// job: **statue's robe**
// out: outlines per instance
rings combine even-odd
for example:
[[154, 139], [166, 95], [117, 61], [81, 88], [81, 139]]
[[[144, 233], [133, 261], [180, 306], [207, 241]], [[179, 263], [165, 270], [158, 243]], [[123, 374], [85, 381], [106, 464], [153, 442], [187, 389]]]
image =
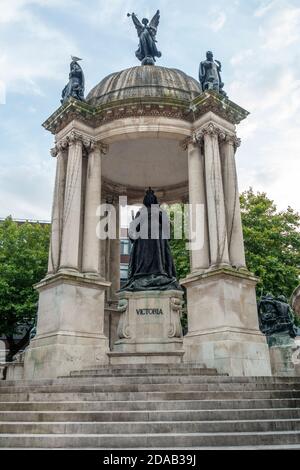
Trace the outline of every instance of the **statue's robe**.
[[136, 57], [141, 61], [142, 61], [147, 57], [152, 57], [155, 62], [155, 57], [159, 57], [160, 55], [159, 51], [157, 49], [155, 41], [148, 28], [144, 27], [139, 37], [140, 41], [138, 50], [136, 52]]
[[181, 289], [176, 279], [176, 272], [169, 244], [169, 221], [166, 213], [160, 208], [154, 221], [151, 215], [151, 208], [143, 207], [136, 215], [135, 219], [130, 225], [129, 232], [129, 236], [133, 244], [131, 252], [128, 273], [128, 281], [122, 290], [160, 290]]

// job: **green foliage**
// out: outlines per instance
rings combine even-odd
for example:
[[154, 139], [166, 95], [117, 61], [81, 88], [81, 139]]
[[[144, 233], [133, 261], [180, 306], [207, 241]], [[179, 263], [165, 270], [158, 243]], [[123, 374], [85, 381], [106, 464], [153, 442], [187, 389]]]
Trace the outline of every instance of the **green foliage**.
[[[269, 199], [265, 193], [255, 193], [250, 189], [242, 193], [240, 198], [247, 267], [260, 278], [257, 288], [257, 294], [272, 292], [275, 296], [282, 294], [289, 298], [300, 281], [300, 216], [290, 207], [284, 211], [278, 211], [273, 201]], [[189, 257], [186, 247], [186, 240], [176, 240], [172, 238], [170, 242], [178, 277], [183, 279], [189, 271]], [[174, 214], [170, 213], [170, 219], [174, 222]]]
[[0, 335], [4, 335], [10, 337], [18, 331], [18, 325], [23, 324], [32, 325], [37, 311], [37, 301], [38, 297], [37, 293], [32, 286], [43, 278], [47, 269], [47, 263], [49, 242], [50, 226], [30, 223], [19, 224], [8, 217], [6, 220], [0, 223]]
[[[186, 243], [189, 241], [185, 238], [177, 239], [174, 238], [174, 234], [176, 214], [183, 214], [183, 205], [175, 204], [170, 207], [168, 214], [170, 218], [171, 224], [171, 234], [170, 245], [173, 256], [176, 269], [177, 276], [180, 280], [186, 277], [190, 270], [190, 261], [189, 254], [186, 248]], [[182, 235], [184, 235], [184, 216], [181, 220], [182, 230]]]
[[300, 215], [290, 208], [284, 211], [278, 211], [273, 201], [269, 199], [265, 193], [254, 193], [251, 188], [242, 194], [240, 198], [247, 265], [248, 269], [256, 274], [261, 279], [256, 289], [259, 297], [263, 291], [265, 293], [270, 292], [277, 296], [281, 294], [290, 297], [295, 287], [299, 284], [300, 268]]

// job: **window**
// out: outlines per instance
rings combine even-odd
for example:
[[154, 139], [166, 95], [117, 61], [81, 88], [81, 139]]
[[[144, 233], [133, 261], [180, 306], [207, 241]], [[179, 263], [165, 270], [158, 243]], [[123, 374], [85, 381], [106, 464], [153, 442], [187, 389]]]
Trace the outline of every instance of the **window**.
[[130, 253], [130, 241], [127, 239], [121, 239], [121, 245], [120, 249], [121, 251], [121, 255], [129, 255]]
[[128, 264], [121, 264], [120, 267], [120, 279], [123, 280], [127, 280], [128, 272]]

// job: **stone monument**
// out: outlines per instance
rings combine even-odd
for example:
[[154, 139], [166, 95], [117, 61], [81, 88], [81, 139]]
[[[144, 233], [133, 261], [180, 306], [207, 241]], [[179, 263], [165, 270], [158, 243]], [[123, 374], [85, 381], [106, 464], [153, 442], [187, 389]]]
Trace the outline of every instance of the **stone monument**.
[[119, 340], [115, 344], [114, 350], [110, 355], [115, 363], [121, 361], [132, 362], [138, 357], [139, 361], [150, 362], [180, 362], [184, 353], [183, 348], [182, 331], [180, 319], [183, 300], [183, 292], [176, 279], [176, 274], [171, 252], [168, 241], [169, 235], [169, 223], [167, 215], [163, 209], [159, 207], [154, 191], [149, 188], [143, 200], [143, 206], [137, 214], [129, 229], [129, 236], [133, 244], [131, 252], [128, 274], [128, 281], [122, 288], [118, 294], [119, 299], [119, 308], [122, 313], [118, 329]]
[[[217, 88], [207, 75], [210, 66], [218, 75], [220, 70], [210, 56], [202, 66], [204, 78], [200, 83], [180, 70], [156, 66], [153, 61], [161, 54], [156, 50], [155, 37], [159, 16], [158, 12], [152, 21], [137, 25], [136, 18], [132, 15], [140, 40], [137, 56], [143, 65], [116, 72], [102, 79], [82, 101], [82, 95], [64, 94], [64, 103], [44, 122], [44, 128], [54, 135], [55, 145], [51, 153], [56, 162], [56, 176], [53, 200], [52, 227], [48, 274], [36, 287], [40, 294], [36, 335], [25, 354], [25, 378], [57, 377], [68, 374], [73, 370], [110, 363], [149, 362], [181, 362], [202, 364], [232, 375], [271, 375], [268, 347], [265, 337], [259, 330], [255, 290], [257, 278], [246, 269], [235, 158], [240, 142], [236, 134], [236, 125], [248, 116], [248, 112], [227, 98], [222, 91], [221, 80]], [[188, 324], [188, 333], [182, 338], [180, 319], [182, 293], [176, 279], [166, 240], [154, 240], [167, 254], [167, 262], [160, 269], [143, 273], [132, 258], [129, 278], [126, 288], [120, 291], [120, 241], [118, 237], [97, 237], [97, 228], [102, 217], [101, 208], [106, 204], [115, 207], [118, 234], [119, 198], [125, 198], [128, 204], [141, 205], [147, 187], [152, 187], [161, 203], [189, 203], [191, 246], [195, 224], [201, 232], [201, 244], [191, 249], [191, 273], [179, 283], [186, 288]], [[118, 320], [105, 327], [107, 314], [120, 318], [118, 332], [112, 331]], [[140, 256], [142, 241], [136, 243], [132, 256]], [[116, 343], [109, 348], [109, 339], [116, 336]], [[158, 265], [161, 260], [159, 256], [154, 261]], [[207, 81], [214, 86], [206, 86]]]

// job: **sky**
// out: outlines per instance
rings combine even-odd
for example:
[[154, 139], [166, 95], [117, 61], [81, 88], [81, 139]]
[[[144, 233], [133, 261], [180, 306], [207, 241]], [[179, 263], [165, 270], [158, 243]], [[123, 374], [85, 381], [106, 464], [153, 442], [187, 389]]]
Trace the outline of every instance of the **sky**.
[[159, 49], [163, 54], [157, 63], [162, 66], [180, 69], [197, 79], [199, 62], [204, 59], [207, 50], [212, 50], [216, 59], [222, 62], [223, 80], [230, 99], [249, 111], [251, 115], [238, 126], [238, 134], [243, 142], [237, 153], [237, 163], [240, 191], [252, 187], [256, 191], [264, 191], [277, 205], [280, 210], [290, 206], [300, 213], [300, 0], [216, 0], [209, 2], [202, 0], [54, 0], [0, 0], [0, 217], [11, 215], [16, 218], [50, 220], [55, 168], [55, 159], [51, 158], [49, 151], [53, 144], [53, 136], [42, 128], [41, 124], [59, 107], [61, 92], [67, 82], [71, 55], [82, 57], [86, 81], [86, 93], [108, 74], [139, 64], [134, 54], [138, 43], [135, 29], [126, 14], [133, 11], [140, 17], [152, 17], [157, 8], [162, 12], [157, 36]]

